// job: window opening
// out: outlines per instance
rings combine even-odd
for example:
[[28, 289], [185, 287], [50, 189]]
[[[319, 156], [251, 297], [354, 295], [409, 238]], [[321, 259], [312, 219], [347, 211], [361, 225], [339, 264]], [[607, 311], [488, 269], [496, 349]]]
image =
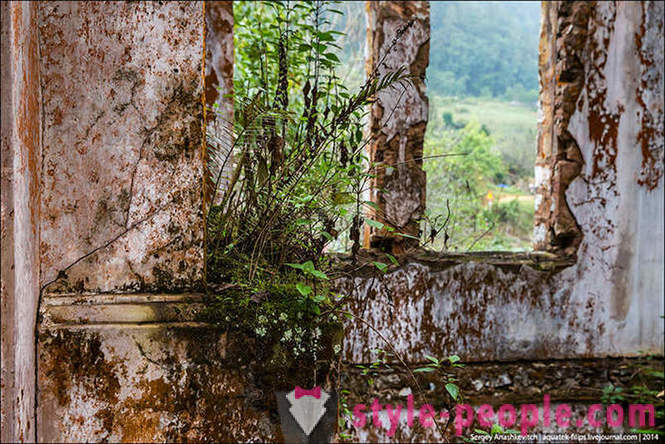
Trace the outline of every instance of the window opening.
[[431, 41], [430, 46], [430, 62], [427, 71], [427, 94], [429, 98], [429, 119], [424, 145], [424, 168], [427, 174], [427, 191], [425, 219], [422, 224], [423, 240], [427, 248], [439, 251], [522, 251], [531, 249], [535, 193], [534, 174], [536, 151], [538, 83], [538, 41], [540, 22], [540, 2], [430, 2]]

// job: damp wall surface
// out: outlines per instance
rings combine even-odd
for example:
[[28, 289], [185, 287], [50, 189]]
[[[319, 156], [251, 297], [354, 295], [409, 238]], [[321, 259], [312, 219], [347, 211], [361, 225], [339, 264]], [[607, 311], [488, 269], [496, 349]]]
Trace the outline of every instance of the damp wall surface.
[[[377, 357], [370, 350], [386, 347], [380, 332], [410, 361], [424, 361], [424, 354], [443, 356], [454, 354], [473, 361], [618, 356], [652, 353], [663, 354], [664, 274], [663, 99], [663, 15], [662, 2], [623, 2], [599, 4], [544, 2], [541, 53], [547, 49], [555, 75], [551, 81], [543, 81], [543, 67], [541, 59], [541, 91], [542, 115], [539, 156], [552, 162], [541, 176], [541, 188], [554, 194], [559, 189], [566, 200], [558, 205], [554, 195], [540, 197], [540, 205], [560, 215], [557, 205], [569, 206], [573, 227], [554, 227], [561, 219], [536, 225], [536, 245], [539, 232], [551, 232], [554, 243], [546, 244], [558, 256], [573, 259], [573, 264], [558, 271], [539, 271], [537, 262], [525, 263], [501, 258], [496, 265], [481, 255], [442, 267], [439, 260], [413, 258], [408, 264], [381, 277], [358, 277], [346, 283], [345, 292], [353, 298], [354, 312], [368, 321], [379, 333], [362, 323], [352, 323], [345, 339], [345, 358], [353, 362], [370, 362]], [[571, 254], [563, 254], [557, 236], [577, 230], [578, 246]], [[577, 175], [565, 173], [576, 156], [580, 157]], [[544, 153], [546, 139], [552, 142]], [[537, 216], [546, 209], [537, 207]]]
[[41, 284], [48, 291], [88, 291], [99, 292], [189, 288], [201, 280], [203, 271], [202, 122], [204, 11], [202, 2], [171, 3], [147, 2], [128, 3], [50, 2], [39, 5], [40, 61], [44, 121], [40, 244]]
[[39, 349], [39, 399], [38, 408], [39, 440], [45, 442], [218, 442], [280, 441], [282, 436], [277, 421], [262, 401], [273, 393], [264, 393], [255, 380], [250, 344], [210, 325], [192, 321], [196, 295], [163, 297], [152, 295], [132, 295], [109, 300], [103, 296], [88, 298], [84, 305], [76, 305], [76, 299], [61, 296], [45, 300], [45, 324], [40, 334]]
[[[204, 213], [202, 124], [206, 79], [229, 86], [228, 48], [228, 4], [217, 10], [227, 25], [205, 27], [212, 10], [202, 2], [2, 3], [2, 55], [14, 63], [2, 65], [2, 441], [201, 440], [280, 440], [277, 416], [264, 406], [272, 395], [258, 387], [247, 343], [197, 321], [203, 265]], [[602, 358], [663, 352], [663, 5], [657, 2], [588, 3], [544, 3], [541, 42], [541, 119], [538, 147], [539, 202], [535, 235], [537, 252], [526, 254], [406, 255], [383, 276], [360, 273], [340, 285], [354, 312], [368, 323], [348, 321], [342, 354], [349, 363], [372, 362], [374, 348], [386, 349], [385, 337], [408, 363], [422, 363], [425, 354], [440, 356], [458, 354], [467, 362], [489, 361], [508, 366], [507, 361]], [[400, 117], [400, 142], [388, 157], [415, 156], [427, 108], [423, 83], [412, 98], [416, 115]], [[399, 50], [425, 48], [429, 37], [427, 8], [418, 4], [418, 20]], [[399, 28], [401, 6], [384, 1], [387, 10], [374, 12], [391, 23], [374, 23], [370, 31]], [[206, 52], [206, 30], [227, 41]], [[410, 54], [413, 72], [421, 72], [427, 58]], [[418, 213], [423, 193], [414, 192], [409, 214]], [[395, 199], [381, 204], [393, 209], [408, 194], [395, 191]], [[417, 169], [406, 171], [416, 184], [422, 177]], [[504, 367], [509, 377], [521, 370]]]

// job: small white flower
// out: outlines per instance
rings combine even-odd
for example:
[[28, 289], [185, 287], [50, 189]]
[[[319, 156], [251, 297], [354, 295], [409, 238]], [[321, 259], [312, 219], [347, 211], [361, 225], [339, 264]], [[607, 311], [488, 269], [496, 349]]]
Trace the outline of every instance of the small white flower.
[[288, 317], [286, 313], [281, 313], [279, 317], [280, 320], [285, 322], [286, 321], [288, 320]]
[[258, 327], [255, 331], [257, 335], [261, 336], [265, 336], [267, 332], [265, 328], [263, 327]]

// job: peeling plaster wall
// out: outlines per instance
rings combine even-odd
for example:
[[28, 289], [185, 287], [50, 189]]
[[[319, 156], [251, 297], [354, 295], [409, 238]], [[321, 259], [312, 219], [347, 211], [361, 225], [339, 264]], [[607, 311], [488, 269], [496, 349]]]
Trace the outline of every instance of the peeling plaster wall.
[[[278, 423], [261, 401], [266, 396], [254, 378], [248, 353], [252, 345], [208, 325], [184, 320], [177, 307], [188, 305], [182, 296], [135, 295], [125, 296], [84, 298], [83, 307], [81, 297], [53, 297], [45, 300], [45, 321], [40, 332], [39, 351], [39, 440], [46, 442], [218, 442], [280, 441], [281, 435]], [[81, 319], [82, 312], [90, 314], [91, 318]], [[48, 309], [51, 305], [62, 309], [58, 312]]]
[[41, 205], [41, 284], [51, 291], [126, 291], [185, 288], [197, 285], [203, 274], [202, 121], [204, 10], [202, 2], [48, 2], [39, 4], [42, 94], [44, 106], [44, 140], [41, 185], [43, 190]]
[[567, 199], [584, 235], [573, 288], [575, 293], [586, 294], [602, 303], [609, 342], [606, 346], [607, 352], [614, 353], [656, 348], [662, 352], [663, 344], [663, 302], [664, 188], [662, 176], [664, 142], [663, 133], [663, 22], [664, 8], [661, 2], [609, 3], [599, 2], [590, 21], [585, 67], [585, 85], [568, 129], [581, 149], [584, 165], [579, 177], [572, 182], [567, 194]]
[[[543, 200], [561, 215], [564, 203], [580, 232], [574, 265], [561, 271], [539, 271], [524, 264], [491, 264], [482, 256], [443, 267], [415, 261], [381, 278], [358, 277], [345, 291], [354, 298], [354, 311], [370, 322], [411, 362], [423, 361], [425, 353], [438, 356], [455, 353], [470, 361], [617, 356], [654, 352], [663, 355], [664, 274], [663, 126], [663, 3], [657, 2], [545, 3], [544, 8], [545, 38], [555, 46], [540, 56], [552, 61], [540, 70], [555, 78], [551, 83], [543, 82], [542, 100], [553, 114], [543, 117], [552, 132], [541, 132], [539, 145], [555, 163], [554, 171], [542, 166], [541, 178], [554, 195]], [[344, 346], [345, 358], [353, 362], [372, 362], [375, 358], [371, 350], [385, 345], [377, 333], [358, 323], [350, 323]], [[565, 30], [551, 26], [560, 18]], [[570, 166], [577, 174], [562, 172]], [[552, 202], [563, 195], [566, 201]], [[565, 234], [566, 229], [552, 231]]]
[[[425, 204], [426, 176], [422, 168], [423, 142], [428, 116], [428, 102], [425, 92], [425, 71], [429, 62], [430, 24], [429, 2], [423, 1], [401, 2], [395, 1], [367, 1], [368, 21], [368, 50], [367, 71], [369, 75], [376, 69], [380, 76], [406, 67], [406, 73], [414, 76], [413, 84], [397, 85], [378, 94], [376, 102], [372, 104], [369, 119], [369, 129], [372, 139], [368, 148], [370, 161], [379, 165], [371, 182], [369, 200], [377, 203], [379, 209], [370, 211], [370, 217], [393, 227], [400, 232], [417, 236], [419, 229], [419, 220], [423, 215]], [[405, 243], [405, 238], [391, 238], [386, 230], [378, 230], [365, 226], [365, 246], [380, 246], [388, 241], [396, 253], [403, 248], [396, 244]], [[409, 21], [413, 23], [400, 37], [396, 35]]]
[[[506, 261], [502, 263], [489, 263], [486, 258], [478, 257], [440, 267], [414, 260], [385, 276], [375, 278], [357, 277], [341, 291], [353, 295], [352, 312], [362, 317], [385, 337], [407, 362], [422, 362], [425, 355], [438, 356], [459, 355], [464, 361], [508, 361], [522, 359], [552, 359], [578, 356], [595, 355], [606, 330], [596, 312], [602, 310], [596, 300], [581, 297], [571, 292], [570, 282], [561, 279], [562, 274], [534, 269], [528, 265]], [[372, 362], [375, 358], [372, 349], [386, 349], [386, 343], [375, 331], [364, 324], [350, 322], [344, 341], [345, 359], [351, 362]]]
[[39, 293], [39, 176], [41, 155], [39, 65], [39, 52], [37, 26], [37, 4], [29, 2], [3, 2], [0, 6], [2, 18], [1, 31], [2, 50], [1, 145], [1, 209], [0, 213], [1, 273], [1, 367], [0, 382], [2, 395], [0, 420], [2, 425], [0, 437], [1, 442], [35, 441], [34, 401], [36, 388], [35, 371], [35, 331]]
[[542, 2], [541, 30], [539, 47], [540, 109], [535, 177], [537, 189], [534, 218], [534, 246], [536, 250], [544, 250], [566, 255], [575, 255], [583, 236], [571, 212], [565, 197], [566, 190], [574, 178], [579, 175], [583, 162], [579, 147], [568, 130], [569, 123], [585, 81], [584, 70], [585, 48], [592, 5], [586, 2], [570, 2], [566, 3]]
[[[27, 423], [33, 413], [34, 333], [39, 259], [42, 285], [49, 284], [43, 296], [39, 341], [38, 439], [55, 441], [116, 440], [141, 441], [270, 441], [282, 439], [274, 413], [265, 408], [266, 394], [257, 381], [251, 343], [195, 321], [202, 295], [118, 294], [126, 291], [170, 289], [194, 286], [203, 273], [202, 164], [201, 136], [205, 18], [202, 3], [77, 3], [59, 2], [21, 9], [21, 23], [34, 23], [39, 8], [40, 47], [36, 45], [36, 31], [26, 33], [29, 52], [14, 51], [20, 69], [38, 59], [28, 56], [41, 49], [41, 66], [28, 71], [29, 88], [13, 88], [12, 102], [3, 94], [2, 153], [3, 441], [6, 421], [18, 418], [12, 437], [33, 433]], [[663, 191], [662, 168], [663, 144], [663, 6], [657, 2], [580, 5], [547, 5], [550, 79], [543, 83], [542, 103], [552, 111], [543, 117], [542, 146], [546, 179], [566, 176], [547, 204], [568, 212], [578, 231], [575, 259], [538, 252], [519, 256], [481, 255], [400, 258], [402, 265], [381, 276], [358, 275], [340, 289], [352, 298], [352, 310], [374, 326], [409, 363], [422, 362], [425, 355], [459, 354], [465, 361], [504, 361], [663, 353]], [[410, 15], [417, 19], [399, 50], [414, 72], [425, 72], [428, 35], [425, 3], [384, 2], [371, 27], [386, 36]], [[417, 157], [428, 110], [421, 84], [385, 134], [385, 144], [374, 148], [388, 159]], [[35, 155], [39, 139], [17, 140], [16, 135], [36, 136], [40, 125], [29, 131], [12, 132], [16, 122], [40, 122], [20, 108], [6, 121], [6, 111], [24, 91], [36, 91], [40, 73], [43, 107], [43, 163]], [[363, 324], [349, 322], [342, 357], [353, 363], [374, 361], [373, 349], [387, 347], [377, 333]], [[31, 248], [15, 265], [28, 285], [19, 288], [4, 259], [15, 256], [15, 245]], [[392, 206], [413, 198], [405, 214], [416, 215], [424, 199], [424, 187], [411, 196], [395, 191]], [[3, 63], [3, 85], [19, 85], [22, 78]], [[6, 356], [21, 356], [15, 375], [6, 369]], [[406, 171], [414, 182], [425, 179], [419, 167]], [[7, 380], [14, 396], [26, 389], [16, 405], [6, 395]], [[3, 57], [5, 36], [19, 28], [7, 27], [3, 13]], [[34, 203], [39, 183], [43, 187], [41, 208]], [[561, 175], [567, 162], [573, 162], [575, 174]], [[378, 107], [373, 112], [375, 125], [385, 118]], [[29, 168], [16, 170], [25, 153]], [[27, 94], [29, 104], [40, 103], [38, 96]], [[7, 150], [13, 155], [11, 167], [5, 164]], [[570, 24], [577, 34], [565, 40]], [[553, 229], [557, 240], [568, 231]], [[511, 377], [521, 370], [504, 367]]]

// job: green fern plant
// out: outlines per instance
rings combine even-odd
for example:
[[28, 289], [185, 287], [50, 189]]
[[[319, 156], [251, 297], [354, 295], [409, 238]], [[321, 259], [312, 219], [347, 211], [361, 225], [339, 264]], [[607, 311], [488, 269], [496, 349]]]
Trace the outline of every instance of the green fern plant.
[[[273, 23], [258, 25], [253, 44], [245, 43], [259, 59], [239, 68], [245, 79], [236, 79], [235, 117], [225, 125], [224, 134], [208, 134], [209, 171], [216, 172], [210, 178], [209, 200], [214, 203], [206, 216], [208, 241], [208, 281], [214, 283], [254, 283], [261, 281], [289, 280], [294, 273], [301, 275], [301, 290], [308, 286], [313, 290], [299, 293], [304, 297], [315, 298], [321, 289], [325, 290], [327, 262], [323, 253], [328, 245], [347, 231], [357, 253], [362, 212], [367, 204], [361, 199], [369, 178], [367, 160], [364, 154], [363, 119], [366, 107], [381, 90], [410, 87], [410, 79], [404, 68], [382, 75], [373, 71], [356, 93], [348, 92], [334, 72], [339, 62], [334, 51], [335, 32], [328, 30], [326, 15], [335, 12], [330, 2], [270, 2], [263, 6], [273, 17]], [[320, 274], [307, 273], [286, 264], [311, 264]], [[251, 57], [237, 57], [240, 62]]]

